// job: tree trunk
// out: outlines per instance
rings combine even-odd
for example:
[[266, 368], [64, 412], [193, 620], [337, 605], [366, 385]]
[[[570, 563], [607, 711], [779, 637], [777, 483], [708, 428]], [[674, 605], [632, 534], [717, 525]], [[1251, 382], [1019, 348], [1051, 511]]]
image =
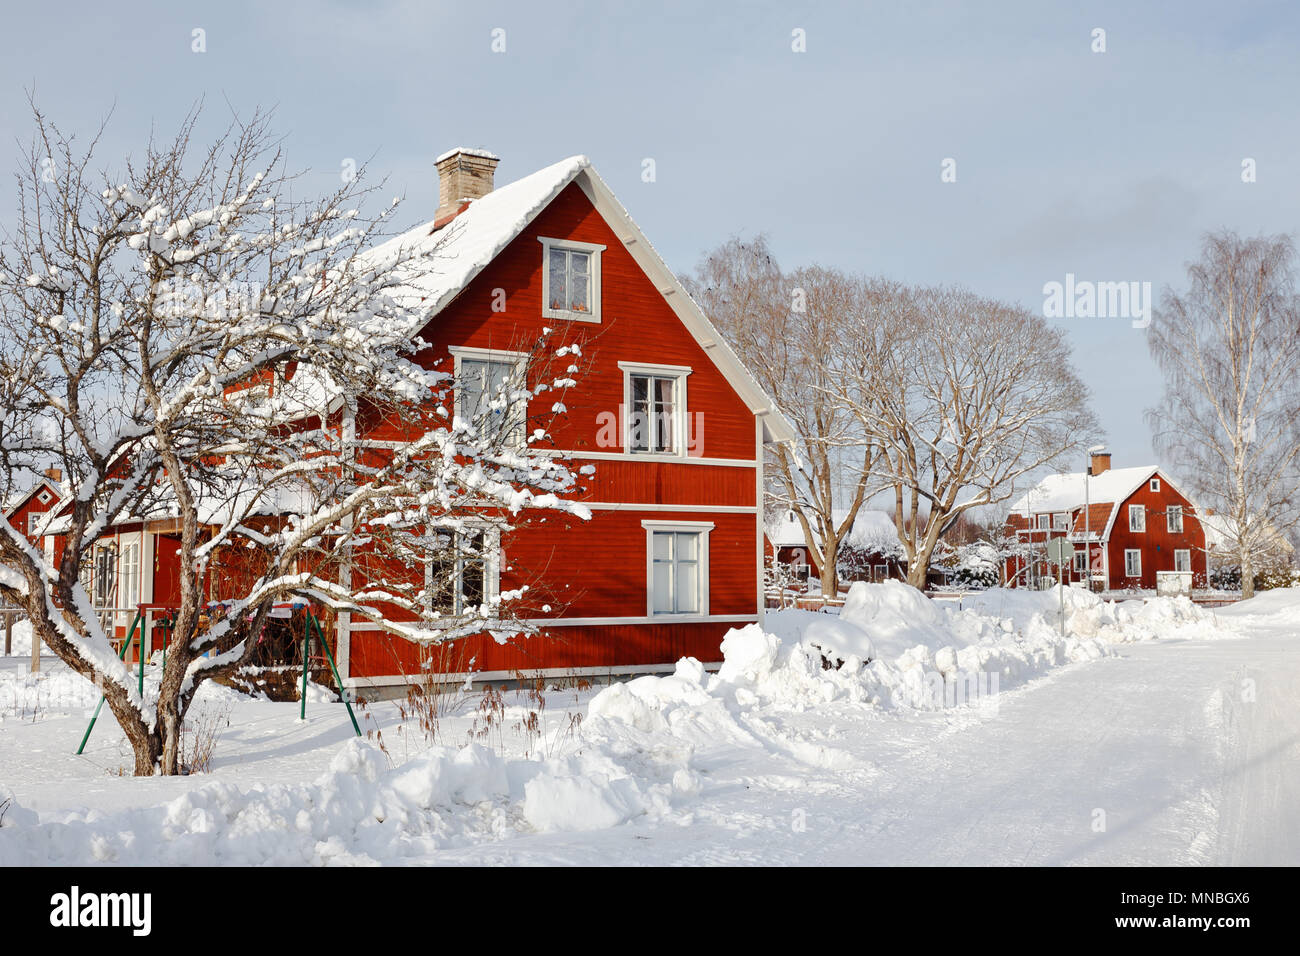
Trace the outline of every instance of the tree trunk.
[[1248, 553], [1244, 550], [1240, 557], [1242, 600], [1253, 598], [1255, 595], [1255, 588], [1253, 578], [1253, 567]]

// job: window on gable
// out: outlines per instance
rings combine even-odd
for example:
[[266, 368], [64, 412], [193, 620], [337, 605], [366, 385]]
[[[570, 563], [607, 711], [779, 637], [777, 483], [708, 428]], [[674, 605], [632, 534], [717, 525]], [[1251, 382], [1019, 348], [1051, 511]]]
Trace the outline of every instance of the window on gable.
[[604, 246], [593, 244], [543, 238], [543, 317], [600, 322], [600, 254]]
[[1170, 533], [1183, 533], [1183, 514], [1181, 505], [1172, 505], [1167, 508], [1166, 514], [1167, 520], [1167, 531]]
[[688, 451], [689, 438], [685, 433], [687, 420], [686, 379], [691, 370], [686, 368], [657, 368], [620, 362], [625, 373], [626, 419], [625, 447], [628, 453], [682, 455]]
[[38, 495], [38, 499], [40, 503], [45, 504], [49, 502], [51, 498], [50, 493], [46, 490], [42, 490]]
[[1159, 478], [1152, 478], [1149, 483], [1149, 489], [1153, 492], [1159, 492], [1161, 489], [1161, 483]]
[[642, 525], [647, 531], [648, 564], [647, 569], [647, 611], [650, 616], [667, 615], [708, 615], [708, 537], [713, 527], [712, 523], [643, 521]]
[[477, 436], [493, 449], [508, 448], [521, 448], [526, 444], [527, 406], [522, 357], [509, 353], [502, 357], [456, 349], [456, 415], [473, 427]]
[[1141, 577], [1141, 551], [1137, 549], [1125, 549], [1125, 575], [1128, 577]]
[[1133, 532], [1145, 532], [1145, 518], [1146, 510], [1144, 505], [1129, 505], [1129, 530]]

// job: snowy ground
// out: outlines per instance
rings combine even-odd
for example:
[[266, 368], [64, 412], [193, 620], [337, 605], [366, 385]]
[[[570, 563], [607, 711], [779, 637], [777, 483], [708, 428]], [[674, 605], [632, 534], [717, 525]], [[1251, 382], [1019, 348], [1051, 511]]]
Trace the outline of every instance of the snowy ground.
[[[448, 701], [434, 743], [392, 703], [370, 707], [363, 727], [382, 731], [383, 748], [354, 739], [342, 706], [309, 700], [307, 722], [297, 721], [298, 705], [252, 701], [217, 687], [201, 702], [201, 721], [220, 728], [210, 772], [185, 778], [133, 780], [129, 752], [109, 714], [102, 717], [84, 757], [73, 756], [96, 698], [92, 687], [46, 658], [40, 678], [29, 677], [24, 657], [0, 659], [0, 803], [13, 796], [0, 827], [0, 863], [468, 863], [1243, 864], [1300, 863], [1300, 706], [1291, 690], [1300, 682], [1300, 588], [1211, 612], [1173, 598], [1112, 604], [1067, 589], [1066, 637], [1060, 637], [1059, 592], [988, 592], [956, 610], [892, 583], [856, 587], [840, 616], [785, 611], [727, 638], [725, 667], [714, 677], [685, 661], [674, 676], [593, 689], [546, 691], [544, 708], [523, 692], [508, 691], [498, 710], [476, 694]], [[525, 728], [534, 711], [541, 723], [537, 733]]]

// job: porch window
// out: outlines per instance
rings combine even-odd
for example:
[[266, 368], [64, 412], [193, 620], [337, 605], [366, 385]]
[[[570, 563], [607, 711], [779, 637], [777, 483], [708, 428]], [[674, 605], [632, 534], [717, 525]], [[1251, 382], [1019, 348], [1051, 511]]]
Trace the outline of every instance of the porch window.
[[140, 583], [140, 544], [136, 542], [122, 543], [120, 559], [120, 581], [118, 601], [122, 607], [130, 608], [139, 603]]

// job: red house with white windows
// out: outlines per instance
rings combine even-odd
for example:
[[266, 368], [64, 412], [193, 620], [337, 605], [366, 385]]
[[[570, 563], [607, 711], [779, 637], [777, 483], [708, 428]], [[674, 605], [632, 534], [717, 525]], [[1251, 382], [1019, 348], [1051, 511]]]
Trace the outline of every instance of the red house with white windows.
[[[500, 590], [530, 582], [565, 597], [563, 608], [535, 620], [543, 633], [502, 645], [485, 635], [458, 643], [444, 669], [497, 677], [523, 672], [553, 675], [639, 672], [670, 668], [682, 655], [718, 662], [720, 639], [729, 628], [760, 620], [763, 606], [763, 459], [765, 442], [793, 440], [792, 429], [694, 302], [584, 156], [565, 160], [495, 189], [496, 156], [459, 148], [437, 158], [441, 202], [431, 222], [389, 242], [389, 249], [432, 245], [447, 264], [418, 284], [429, 314], [420, 361], [454, 360], [458, 382], [478, 375], [488, 384], [508, 375], [522, 356], [513, 348], [564, 322], [582, 338], [587, 371], [565, 401], [568, 412], [552, 433], [556, 448], [572, 453], [574, 470], [587, 469], [581, 499], [594, 515], [588, 522], [558, 517], [525, 525], [497, 544], [498, 561], [485, 568], [487, 589]], [[337, 655], [346, 683], [362, 687], [404, 682], [418, 667], [418, 647], [340, 614]]]
[[35, 545], [42, 540], [44, 526], [50, 515], [66, 497], [66, 491], [62, 486], [62, 473], [57, 469], [49, 469], [29, 490], [13, 495], [3, 506], [3, 517], [13, 527], [23, 534]]
[[[343, 611], [332, 619], [335, 654], [345, 685], [368, 691], [417, 679], [426, 669], [485, 678], [636, 673], [670, 669], [682, 655], [720, 662], [720, 640], [729, 628], [760, 620], [763, 610], [763, 445], [795, 438], [791, 427], [695, 304], [585, 157], [569, 158], [500, 188], [493, 188], [498, 158], [481, 150], [457, 149], [437, 158], [441, 201], [431, 221], [373, 250], [376, 258], [396, 249], [431, 251], [434, 266], [412, 284], [426, 315], [417, 362], [457, 374], [456, 412], [497, 384], [517, 370], [527, 354], [517, 349], [562, 326], [566, 342], [580, 339], [585, 371], [563, 400], [567, 410], [551, 431], [554, 448], [571, 456], [570, 470], [582, 475], [581, 499], [593, 516], [585, 521], [550, 512], [488, 542], [491, 558], [468, 571], [465, 589], [491, 595], [521, 588], [557, 596], [528, 619], [541, 633], [502, 644], [486, 634], [429, 650]], [[91, 584], [93, 594], [115, 607], [165, 606], [179, 594], [175, 521], [163, 516], [126, 522], [103, 537]], [[390, 446], [397, 437], [357, 420], [357, 448]], [[554, 399], [544, 392], [527, 409], [529, 416], [549, 410]], [[204, 584], [208, 600], [225, 598], [216, 579]], [[119, 634], [129, 621], [119, 614]]]
[[1205, 586], [1207, 571], [1206, 534], [1191, 502], [1157, 465], [1112, 470], [1108, 453], [1093, 454], [1088, 472], [1048, 476], [1012, 505], [1008, 526], [1028, 553], [1007, 560], [1006, 573], [1009, 586], [1028, 586], [1058, 579], [1057, 568], [1045, 562], [1046, 541], [1064, 536], [1074, 545], [1073, 561], [1065, 577], [1068, 582], [1091, 583], [1095, 589], [1190, 590], [1192, 586]]

